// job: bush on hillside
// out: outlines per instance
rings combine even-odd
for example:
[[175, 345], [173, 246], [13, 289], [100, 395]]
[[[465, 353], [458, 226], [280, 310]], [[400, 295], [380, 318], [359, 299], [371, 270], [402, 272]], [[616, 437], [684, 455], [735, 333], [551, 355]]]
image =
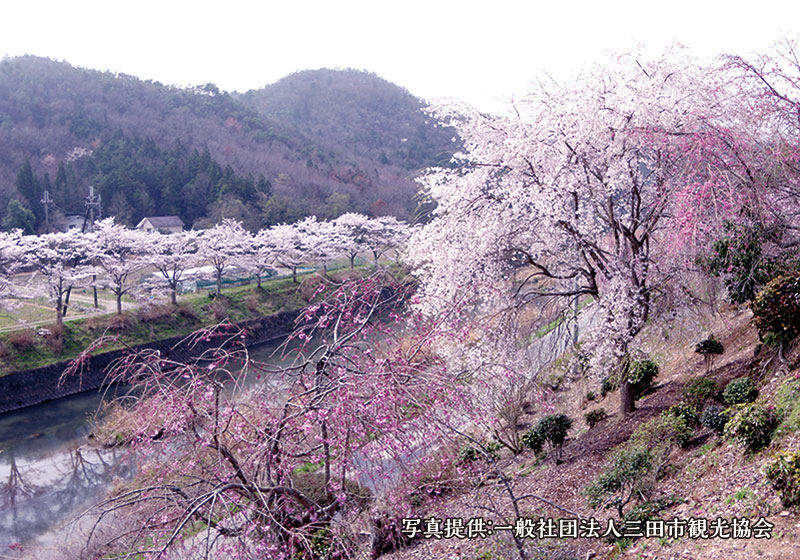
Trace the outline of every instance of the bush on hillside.
[[773, 260], [764, 257], [762, 250], [762, 233], [760, 229], [737, 223], [726, 223], [726, 236], [714, 242], [710, 258], [706, 259], [705, 263], [712, 275], [722, 277], [726, 288], [728, 300], [735, 303], [742, 303], [751, 301], [755, 298], [759, 287], [763, 285], [774, 275], [776, 266]]
[[31, 329], [24, 329], [11, 332], [8, 337], [8, 343], [18, 351], [33, 348], [35, 344], [35, 332]]
[[695, 426], [699, 425], [699, 418], [694, 408], [685, 403], [681, 402], [674, 405], [667, 409], [664, 413], [666, 415], [681, 419], [685, 422], [687, 426]]
[[543, 448], [545, 441], [543, 436], [537, 428], [538, 427], [534, 427], [525, 432], [521, 437], [522, 444], [531, 449], [537, 454], [540, 453]]
[[607, 393], [615, 390], [618, 388], [618, 384], [614, 382], [611, 378], [607, 377], [601, 380], [601, 384], [600, 393], [603, 398]]
[[654, 361], [647, 359], [632, 362], [629, 373], [628, 379], [632, 386], [634, 398], [637, 399], [644, 395], [651, 387], [654, 379], [659, 373], [659, 367]]
[[624, 518], [624, 507], [635, 500], [646, 500], [659, 478], [664, 474], [669, 456], [676, 445], [684, 445], [691, 438], [692, 429], [680, 415], [673, 415], [666, 411], [659, 416], [639, 425], [628, 440], [613, 450], [602, 472], [594, 482], [583, 489], [589, 500], [589, 505], [594, 508], [606, 502], [606, 507], [616, 507], [620, 519]]
[[545, 442], [549, 444], [555, 455], [556, 462], [560, 462], [560, 458], [561, 450], [567, 434], [573, 423], [572, 419], [562, 413], [548, 415], [540, 419], [536, 426], [524, 434], [521, 439], [523, 444], [538, 453], [542, 449]]
[[736, 412], [725, 427], [725, 435], [735, 439], [745, 445], [748, 452], [755, 452], [767, 446], [771, 441], [773, 433], [778, 424], [778, 419], [774, 411], [759, 404], [751, 403], [737, 405], [732, 410]]
[[599, 408], [589, 412], [584, 415], [585, 420], [590, 429], [592, 428], [605, 418], [606, 418], [607, 414], [604, 408]]
[[500, 449], [501, 445], [494, 441], [489, 441], [484, 444], [472, 445], [468, 445], [464, 447], [459, 451], [459, 455], [462, 460], [466, 462], [473, 462], [479, 459], [484, 459], [491, 462], [497, 458], [497, 453]]
[[657, 470], [656, 475], [660, 475], [662, 467], [666, 465], [668, 457], [675, 445], [685, 446], [693, 435], [693, 430], [684, 419], [670, 414], [665, 411], [660, 415], [639, 425], [634, 431], [629, 439], [634, 445], [640, 445], [648, 449], [653, 453]]
[[721, 437], [724, 433], [725, 427], [728, 421], [728, 416], [724, 411], [723, 407], [716, 405], [710, 405], [704, 409], [700, 417], [700, 423], [705, 427], [711, 430]]
[[772, 280], [760, 291], [751, 305], [753, 316], [753, 322], [763, 340], [773, 346], [778, 346], [790, 342], [800, 334], [800, 274], [793, 274], [780, 276]]
[[800, 378], [787, 378], [781, 385], [776, 393], [775, 398], [778, 413], [781, 420], [780, 431], [791, 433], [800, 430]]
[[711, 334], [708, 338], [701, 341], [695, 347], [695, 352], [701, 354], [704, 358], [706, 374], [710, 373], [713, 366], [713, 360], [715, 355], [721, 355], [724, 351], [724, 347], [721, 342], [715, 339]]
[[750, 403], [754, 401], [759, 394], [752, 380], [748, 377], [740, 377], [729, 382], [723, 392], [723, 399], [725, 403], [731, 406], [741, 404]]
[[584, 488], [584, 493], [588, 498], [589, 506], [595, 508], [605, 503], [607, 508], [615, 507], [621, 520], [624, 515], [624, 508], [633, 500], [639, 497], [648, 495], [652, 487], [650, 474], [653, 468], [653, 457], [649, 450], [641, 446], [631, 446], [622, 444], [613, 451], [602, 472], [594, 482]]
[[697, 411], [701, 410], [706, 402], [714, 397], [718, 390], [717, 382], [707, 377], [700, 376], [694, 379], [685, 386], [683, 390], [683, 396], [686, 402]]
[[765, 466], [765, 474], [770, 481], [773, 488], [779, 494], [782, 504], [786, 507], [791, 507], [800, 506], [800, 451], [779, 451], [772, 460]]

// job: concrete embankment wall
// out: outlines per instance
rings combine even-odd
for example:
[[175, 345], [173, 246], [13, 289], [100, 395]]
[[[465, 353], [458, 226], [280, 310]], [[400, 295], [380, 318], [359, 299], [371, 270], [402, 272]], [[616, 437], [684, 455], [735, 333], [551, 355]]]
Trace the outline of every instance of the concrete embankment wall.
[[[114, 360], [131, 351], [127, 349], [112, 351], [92, 356], [82, 369], [82, 374], [69, 377], [59, 384], [59, 378], [70, 362], [66, 361], [28, 370], [10, 373], [0, 378], [0, 413], [6, 412], [90, 390], [96, 390], [104, 385], [106, 378], [105, 368]], [[272, 315], [246, 321], [238, 324], [247, 334], [245, 343], [249, 346], [266, 342], [289, 334], [300, 311], [286, 311]], [[151, 348], [158, 349], [165, 357], [178, 361], [188, 359], [218, 344], [217, 340], [196, 344], [193, 349], [184, 344], [172, 349], [186, 336], [178, 336], [137, 346], [133, 350]]]

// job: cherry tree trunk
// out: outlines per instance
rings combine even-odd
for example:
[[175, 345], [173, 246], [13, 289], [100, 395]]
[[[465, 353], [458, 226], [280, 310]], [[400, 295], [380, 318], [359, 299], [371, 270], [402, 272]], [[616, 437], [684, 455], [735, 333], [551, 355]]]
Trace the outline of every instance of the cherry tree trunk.
[[632, 384], [628, 381], [622, 381], [620, 384], [620, 408], [621, 416], [624, 417], [635, 411], [635, 404]]
[[60, 328], [63, 324], [63, 308], [62, 297], [59, 295], [56, 302], [56, 323]]

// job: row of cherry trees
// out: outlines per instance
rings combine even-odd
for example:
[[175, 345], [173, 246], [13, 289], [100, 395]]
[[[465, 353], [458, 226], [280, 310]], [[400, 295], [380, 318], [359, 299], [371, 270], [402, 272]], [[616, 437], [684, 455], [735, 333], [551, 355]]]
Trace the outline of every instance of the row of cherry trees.
[[[260, 287], [262, 278], [280, 267], [290, 269], [295, 283], [300, 266], [318, 262], [325, 269], [333, 259], [348, 258], [352, 269], [357, 255], [368, 254], [377, 268], [381, 255], [402, 245], [409, 232], [409, 226], [393, 217], [370, 218], [350, 212], [332, 221], [318, 221], [314, 216], [293, 224], [282, 224], [250, 235], [237, 221], [226, 220], [211, 229], [188, 231], [166, 235], [130, 229], [118, 224], [111, 218], [96, 223], [92, 232], [82, 233], [75, 231], [23, 237], [19, 232], [3, 233], [0, 242], [0, 294], [46, 298], [55, 305], [57, 325], [62, 323], [72, 288], [92, 286], [106, 288], [115, 295], [118, 313], [122, 313], [122, 297], [127, 294], [134, 296], [167, 290], [174, 304], [180, 283], [186, 279], [187, 271], [205, 264], [212, 268], [218, 296], [225, 272], [236, 266], [256, 276]], [[141, 276], [155, 268], [157, 280], [142, 283]]]

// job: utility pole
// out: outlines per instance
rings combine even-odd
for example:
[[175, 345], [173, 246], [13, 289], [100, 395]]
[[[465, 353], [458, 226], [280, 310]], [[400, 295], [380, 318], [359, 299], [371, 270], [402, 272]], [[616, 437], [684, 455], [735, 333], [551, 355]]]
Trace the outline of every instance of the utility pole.
[[[96, 218], [99, 219], [101, 216], [101, 199], [100, 194], [96, 195], [93, 186], [89, 186], [89, 194], [85, 199], [85, 204], [90, 222], [90, 227], [93, 231], [93, 225]], [[96, 275], [92, 275], [93, 301], [95, 309], [99, 308], [96, 281]]]
[[[81, 233], [85, 233], [93, 230], [93, 225], [96, 215], [98, 219], [101, 214], [101, 199], [100, 195], [96, 195], [93, 186], [89, 186], [89, 194], [84, 198], [86, 209]], [[97, 309], [99, 305], [96, 284], [96, 275], [92, 276], [94, 307]], [[71, 285], [66, 292], [63, 308], [63, 316], [66, 316], [72, 288]], [[78, 265], [78, 259], [77, 257], [73, 263], [73, 267]]]
[[49, 207], [53, 204], [53, 200], [50, 196], [48, 190], [44, 190], [43, 198], [40, 202], [44, 205], [45, 220], [46, 228], [46, 233], [50, 233], [49, 216]]
[[87, 227], [86, 218], [88, 218], [89, 230], [93, 230], [93, 224], [96, 219], [100, 219], [102, 212], [102, 203], [100, 195], [96, 195], [93, 186], [89, 186], [89, 194], [85, 198], [85, 205], [87, 212], [84, 222], [83, 232], [86, 233]]

